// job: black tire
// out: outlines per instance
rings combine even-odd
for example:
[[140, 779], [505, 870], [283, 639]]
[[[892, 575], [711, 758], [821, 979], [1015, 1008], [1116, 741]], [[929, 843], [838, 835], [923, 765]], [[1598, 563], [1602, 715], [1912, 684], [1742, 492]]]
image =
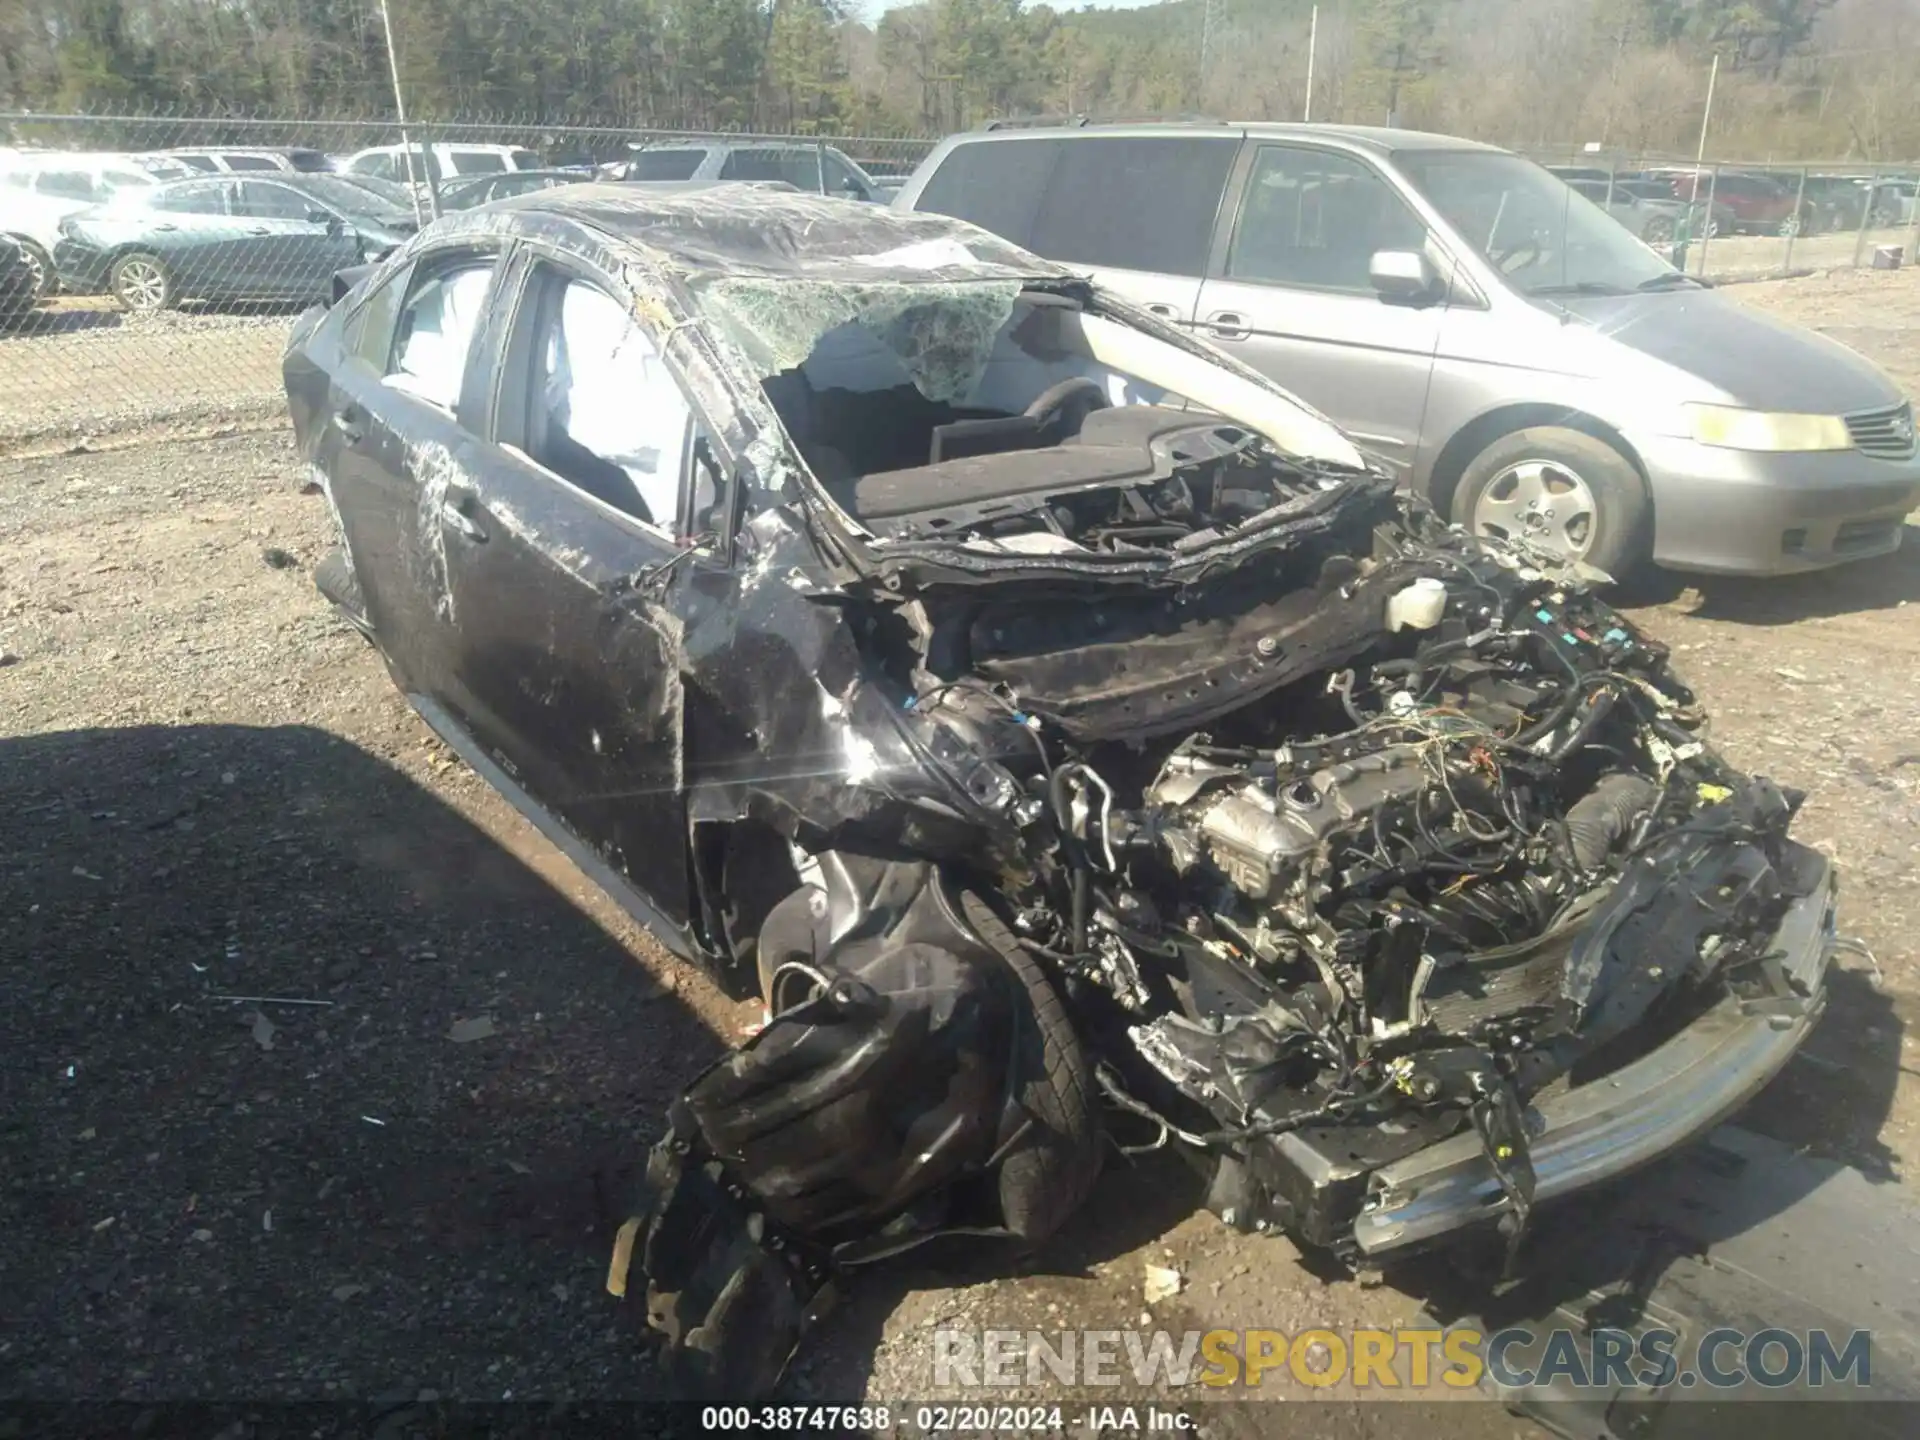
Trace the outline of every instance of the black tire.
[[1537, 460], [1569, 473], [1586, 486], [1593, 503], [1584, 560], [1619, 580], [1626, 580], [1650, 558], [1652, 507], [1642, 479], [1634, 465], [1613, 446], [1587, 433], [1560, 426], [1537, 426], [1514, 431], [1493, 440], [1467, 465], [1451, 497], [1450, 514], [1454, 522], [1475, 531], [1474, 512], [1484, 493], [1511, 470]]
[[48, 297], [58, 290], [56, 273], [51, 258], [45, 250], [34, 242], [18, 236], [13, 236], [35, 277], [33, 299], [35, 303]]
[[1666, 246], [1671, 244], [1675, 230], [1673, 219], [1663, 216], [1656, 216], [1648, 221], [1640, 234], [1643, 242], [1653, 246]]
[[1091, 1076], [1084, 1050], [1059, 995], [1036, 957], [1023, 948], [995, 910], [978, 894], [964, 890], [959, 897], [964, 917], [982, 939], [1003, 958], [1019, 980], [1029, 1000], [1034, 1025], [1021, 1031], [1015, 1058], [1017, 1098], [1034, 1122], [1027, 1134], [1000, 1163], [999, 1198], [1006, 1227], [1027, 1242], [1036, 1244], [1054, 1233], [1085, 1200], [1099, 1174], [1102, 1160], [1102, 1133]]
[[129, 313], [154, 313], [171, 308], [177, 301], [173, 277], [165, 262], [149, 252], [134, 251], [117, 257], [109, 271], [109, 290]]

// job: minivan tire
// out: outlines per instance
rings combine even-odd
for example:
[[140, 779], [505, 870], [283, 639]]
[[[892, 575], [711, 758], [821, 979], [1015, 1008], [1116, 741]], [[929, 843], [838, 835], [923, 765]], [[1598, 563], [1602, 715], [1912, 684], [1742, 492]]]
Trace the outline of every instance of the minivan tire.
[[[1469, 462], [1451, 496], [1451, 520], [1476, 534], [1482, 533], [1474, 518], [1482, 499], [1497, 485], [1509, 486], [1509, 493], [1519, 493], [1534, 466], [1560, 475], [1546, 483], [1558, 486], [1570, 480], [1583, 487], [1591, 503], [1591, 516], [1583, 532], [1588, 541], [1581, 559], [1622, 581], [1649, 559], [1651, 507], [1643, 480], [1634, 465], [1612, 445], [1590, 434], [1560, 426], [1538, 426], [1513, 431], [1494, 440]], [[1563, 516], [1543, 523], [1543, 527], [1566, 523]], [[1563, 493], [1578, 498], [1571, 486]]]

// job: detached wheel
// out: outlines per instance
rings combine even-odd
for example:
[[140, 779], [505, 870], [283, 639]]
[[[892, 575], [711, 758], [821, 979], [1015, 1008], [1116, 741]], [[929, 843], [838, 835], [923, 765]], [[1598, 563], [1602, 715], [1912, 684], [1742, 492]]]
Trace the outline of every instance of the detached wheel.
[[154, 313], [171, 307], [175, 302], [173, 279], [165, 264], [155, 255], [138, 252], [121, 256], [112, 266], [109, 277], [110, 289], [125, 309], [132, 313]]
[[1470, 462], [1453, 494], [1451, 518], [1480, 538], [1524, 541], [1584, 561], [1621, 580], [1646, 561], [1650, 552], [1650, 502], [1635, 466], [1610, 445], [1582, 432], [1558, 426], [1524, 428], [1495, 440]]

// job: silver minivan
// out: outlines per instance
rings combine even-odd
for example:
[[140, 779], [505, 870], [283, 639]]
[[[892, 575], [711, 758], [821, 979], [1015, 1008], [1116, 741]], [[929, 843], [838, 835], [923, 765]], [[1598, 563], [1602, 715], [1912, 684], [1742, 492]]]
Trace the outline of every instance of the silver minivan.
[[1682, 570], [1768, 574], [1807, 570], [1894, 550], [1920, 491], [1911, 403], [1887, 375], [1845, 346], [1753, 311], [1683, 274], [1554, 176], [1520, 156], [1465, 140], [1407, 131], [1346, 126], [1192, 124], [1007, 128], [950, 137], [928, 156], [893, 203], [965, 218], [1043, 255], [1080, 268], [1162, 318], [1195, 329], [1314, 406], [1446, 513], [1484, 535], [1531, 538], [1617, 575], [1648, 559]]

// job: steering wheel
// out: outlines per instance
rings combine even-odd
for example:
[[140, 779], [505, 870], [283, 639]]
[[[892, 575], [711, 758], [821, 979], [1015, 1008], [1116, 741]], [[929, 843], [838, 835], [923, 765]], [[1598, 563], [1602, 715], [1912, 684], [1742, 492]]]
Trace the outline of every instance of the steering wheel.
[[[1531, 234], [1499, 254], [1491, 257], [1496, 267], [1504, 274], [1511, 274], [1538, 261], [1544, 252], [1538, 235]], [[1525, 257], [1517, 263], [1512, 263], [1516, 257]]]
[[1034, 399], [1023, 412], [1026, 417], [1035, 421], [1038, 429], [1045, 430], [1051, 428], [1067, 414], [1069, 407], [1077, 401], [1082, 403], [1081, 421], [1093, 410], [1109, 408], [1111, 404], [1103, 387], [1089, 376], [1072, 376], [1051, 386]]

